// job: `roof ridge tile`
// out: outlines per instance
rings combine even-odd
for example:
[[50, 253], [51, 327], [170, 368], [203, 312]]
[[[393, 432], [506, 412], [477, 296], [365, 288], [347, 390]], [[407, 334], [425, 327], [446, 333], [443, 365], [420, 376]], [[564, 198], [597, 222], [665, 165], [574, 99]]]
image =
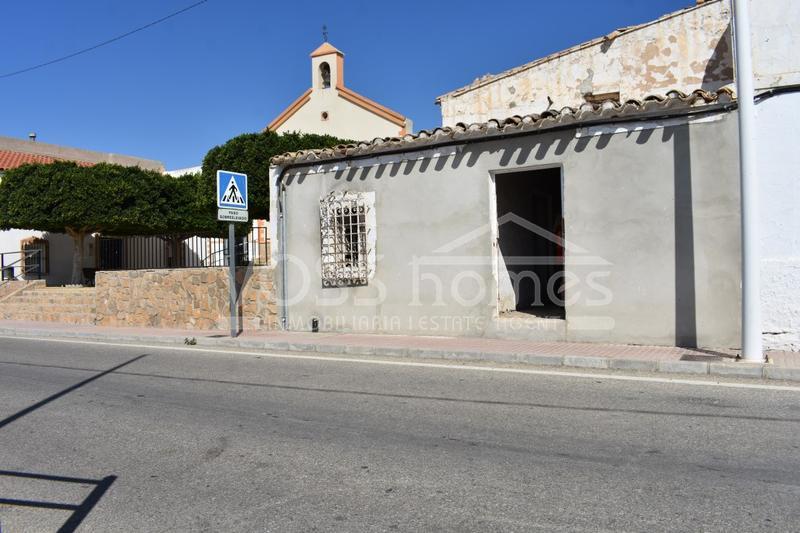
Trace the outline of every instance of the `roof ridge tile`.
[[273, 165], [281, 165], [373, 153], [378, 154], [401, 147], [406, 147], [411, 150], [449, 138], [455, 140], [485, 136], [488, 140], [499, 133], [511, 133], [518, 131], [546, 130], [557, 125], [577, 124], [590, 120], [626, 117], [658, 111], [693, 107], [717, 103], [725, 104], [736, 100], [731, 88], [726, 87], [713, 92], [698, 89], [688, 94], [676, 89], [670, 90], [663, 94], [650, 94], [641, 99], [629, 99], [623, 103], [610, 99], [597, 103], [583, 103], [576, 108], [567, 106], [560, 109], [548, 109], [538, 114], [515, 115], [501, 119], [492, 118], [486, 121], [467, 124], [460, 122], [452, 126], [437, 127], [432, 130], [421, 130], [416, 134], [407, 134], [400, 137], [376, 138], [372, 140], [322, 149], [291, 152], [273, 157], [271, 161]]

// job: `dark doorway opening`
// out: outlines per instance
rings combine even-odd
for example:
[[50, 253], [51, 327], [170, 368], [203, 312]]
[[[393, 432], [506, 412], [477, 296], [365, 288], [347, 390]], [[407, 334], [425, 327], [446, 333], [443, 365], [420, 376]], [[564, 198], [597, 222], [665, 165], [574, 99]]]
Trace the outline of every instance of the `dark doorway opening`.
[[501, 313], [520, 312], [548, 318], [564, 318], [563, 278], [564, 274], [564, 232], [561, 172], [559, 167], [521, 172], [498, 174], [495, 179], [498, 225], [498, 278], [499, 309]]

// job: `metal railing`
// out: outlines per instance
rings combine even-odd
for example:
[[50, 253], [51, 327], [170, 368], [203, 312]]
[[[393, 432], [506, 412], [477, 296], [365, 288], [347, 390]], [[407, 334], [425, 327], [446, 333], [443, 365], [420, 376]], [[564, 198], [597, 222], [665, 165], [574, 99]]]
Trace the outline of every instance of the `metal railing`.
[[42, 249], [31, 249], [11, 252], [6, 252], [0, 253], [0, 286], [10, 281], [35, 277], [37, 279], [41, 279], [45, 271], [45, 259]]
[[[167, 237], [133, 236], [116, 237], [112, 236], [99, 236], [98, 241], [98, 253], [97, 270], [131, 270], [187, 268], [219, 267], [228, 265], [227, 239], [220, 237], [205, 237], [173, 238]], [[269, 251], [270, 245], [266, 227], [254, 225], [248, 235], [237, 239], [236, 248], [236, 265], [269, 265]]]
[[[224, 246], [222, 249], [214, 251], [202, 260], [201, 266], [206, 267], [214, 267], [229, 266], [229, 256], [227, 246]], [[243, 240], [234, 244], [235, 248], [236, 264], [241, 265], [248, 264], [250, 261], [248, 252], [247, 241]]]

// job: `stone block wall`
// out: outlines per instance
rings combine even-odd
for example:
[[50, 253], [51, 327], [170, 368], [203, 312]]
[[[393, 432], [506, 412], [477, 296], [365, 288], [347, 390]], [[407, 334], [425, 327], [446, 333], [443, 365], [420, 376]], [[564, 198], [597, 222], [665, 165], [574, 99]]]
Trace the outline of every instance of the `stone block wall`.
[[[97, 326], [153, 327], [189, 329], [228, 329], [230, 320], [229, 301], [228, 268], [170, 269], [127, 271], [104, 271], [96, 273]], [[239, 288], [239, 312], [241, 319], [241, 327], [245, 330], [277, 328], [277, 310], [273, 280], [274, 268], [266, 267], [242, 267], [237, 270], [237, 284]]]

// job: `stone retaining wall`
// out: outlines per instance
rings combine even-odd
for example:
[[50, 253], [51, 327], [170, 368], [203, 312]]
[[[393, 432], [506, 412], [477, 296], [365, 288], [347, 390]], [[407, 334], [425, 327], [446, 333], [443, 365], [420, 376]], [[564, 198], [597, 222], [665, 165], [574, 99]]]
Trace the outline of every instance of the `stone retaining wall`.
[[[229, 301], [228, 268], [211, 268], [142, 270], [134, 271], [103, 271], [96, 274], [97, 325], [106, 326], [152, 327], [192, 329], [228, 329], [230, 320]], [[275, 329], [277, 325], [277, 311], [273, 281], [273, 267], [242, 267], [237, 270], [237, 284], [239, 288], [239, 310], [242, 328], [246, 330], [261, 329]]]

